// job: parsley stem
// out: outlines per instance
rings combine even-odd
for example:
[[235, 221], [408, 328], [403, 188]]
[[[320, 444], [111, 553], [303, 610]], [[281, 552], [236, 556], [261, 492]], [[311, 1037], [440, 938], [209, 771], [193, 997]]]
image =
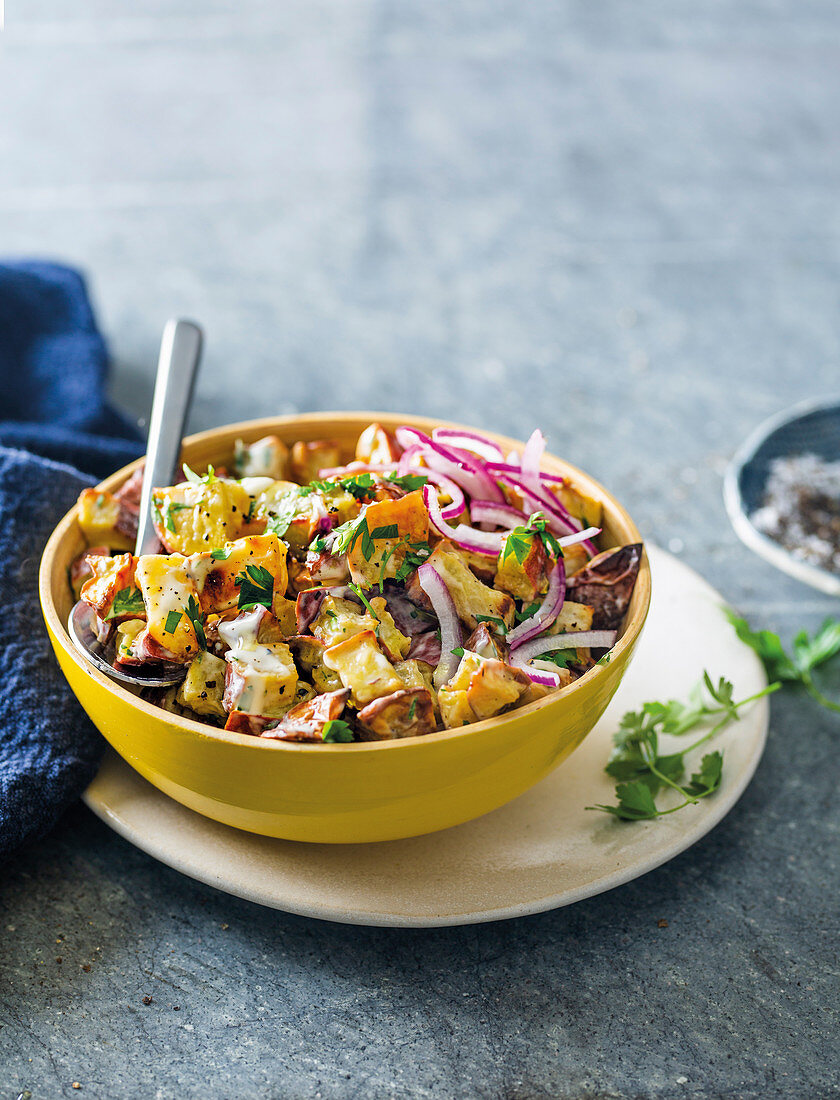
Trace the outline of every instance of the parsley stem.
[[826, 708], [840, 713], [840, 705], [828, 698], [816, 687], [809, 672], [803, 672], [801, 679], [807, 693], [816, 701]]
[[[732, 720], [727, 710], [726, 716], [712, 727], [707, 733], [682, 751], [686, 754], [692, 751], [710, 739]], [[743, 706], [765, 696], [773, 693], [781, 688], [781, 682], [776, 682], [769, 685], [760, 691], [733, 704], [732, 709], [736, 711]], [[720, 713], [727, 708], [718, 708], [708, 713]]]
[[662, 782], [668, 786], [677, 791], [687, 800], [683, 805], [689, 802], [696, 802], [698, 799], [688, 794], [686, 790], [667, 776], [657, 768], [654, 763], [648, 760], [647, 765], [652, 774], [656, 776]]

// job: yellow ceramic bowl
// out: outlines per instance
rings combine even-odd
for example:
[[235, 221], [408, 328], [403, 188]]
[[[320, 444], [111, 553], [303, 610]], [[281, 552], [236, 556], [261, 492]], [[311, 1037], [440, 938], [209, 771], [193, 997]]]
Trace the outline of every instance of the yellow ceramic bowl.
[[[623, 631], [608, 664], [596, 666], [566, 689], [511, 713], [454, 731], [389, 742], [313, 746], [260, 739], [222, 730], [170, 714], [146, 702], [96, 670], [74, 648], [65, 627], [72, 602], [67, 567], [86, 547], [72, 509], [60, 522], [45, 548], [40, 571], [40, 595], [46, 623], [59, 663], [79, 701], [107, 740], [141, 775], [174, 799], [210, 818], [260, 834], [303, 841], [340, 843], [382, 841], [432, 832], [475, 818], [517, 797], [559, 764], [587, 735], [611, 699], [625, 671], [647, 615], [650, 597], [650, 572], [644, 559]], [[437, 421], [373, 413], [311, 415], [251, 421], [195, 435], [184, 441], [183, 459], [196, 469], [230, 460], [236, 438], [250, 442], [272, 432], [289, 442], [335, 437], [345, 443], [350, 453], [361, 430], [374, 419], [391, 429], [405, 422], [430, 433]], [[544, 469], [569, 477], [582, 491], [604, 502], [604, 547], [639, 541], [640, 535], [627, 513], [598, 483], [562, 461], [546, 455]], [[99, 488], [113, 491], [133, 472], [136, 462], [108, 478]], [[505, 452], [522, 444], [508, 438], [495, 436]]]

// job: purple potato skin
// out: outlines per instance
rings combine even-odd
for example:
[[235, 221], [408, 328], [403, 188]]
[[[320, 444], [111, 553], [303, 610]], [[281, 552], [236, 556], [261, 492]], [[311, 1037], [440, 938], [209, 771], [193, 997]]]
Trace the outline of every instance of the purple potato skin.
[[567, 597], [577, 602], [589, 605], [593, 608], [592, 630], [618, 630], [623, 622], [634, 588], [642, 560], [643, 545], [631, 544], [599, 554], [567, 582]]

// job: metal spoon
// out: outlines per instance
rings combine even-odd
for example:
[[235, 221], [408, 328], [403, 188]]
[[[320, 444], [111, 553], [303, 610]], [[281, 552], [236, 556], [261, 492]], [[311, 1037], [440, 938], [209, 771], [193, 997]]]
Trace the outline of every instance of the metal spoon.
[[840, 596], [840, 576], [794, 556], [781, 544], [759, 530], [750, 518], [762, 505], [772, 462], [776, 459], [813, 452], [826, 461], [838, 461], [840, 457], [840, 397], [829, 399], [803, 402], [763, 422], [739, 448], [727, 468], [724, 480], [724, 501], [731, 522], [739, 538], [751, 549], [779, 569], [814, 588], [834, 596]]
[[[190, 321], [172, 319], [165, 324], [157, 370], [142, 488], [135, 554], [157, 553], [160, 544], [151, 517], [151, 496], [154, 486], [171, 485], [180, 453], [185, 423], [190, 406], [202, 345], [202, 330]], [[180, 665], [139, 665], [130, 673], [114, 667], [116, 649], [113, 640], [103, 644], [97, 639], [97, 620], [94, 612], [88, 603], [80, 601], [73, 606], [68, 623], [69, 634], [79, 651], [100, 671], [120, 682], [140, 687], [166, 687], [183, 680], [187, 667]]]

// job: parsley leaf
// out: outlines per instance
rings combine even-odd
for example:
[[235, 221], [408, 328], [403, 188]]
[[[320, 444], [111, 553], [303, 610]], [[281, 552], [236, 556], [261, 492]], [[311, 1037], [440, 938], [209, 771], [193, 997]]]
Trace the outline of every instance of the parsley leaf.
[[366, 596], [360, 586], [354, 582], [350, 581], [348, 587], [356, 594], [367, 610], [377, 623], [380, 622], [379, 617]]
[[213, 560], [224, 561], [229, 557], [231, 551], [223, 548], [211, 550], [210, 555]]
[[769, 679], [801, 685], [810, 696], [821, 705], [833, 711], [840, 711], [840, 704], [828, 698], [817, 688], [812, 675], [813, 671], [840, 652], [840, 621], [827, 618], [811, 638], [805, 631], [800, 631], [792, 641], [792, 656], [784, 649], [778, 635], [768, 630], [753, 631], [745, 620], [727, 609], [726, 614], [738, 637], [754, 650], [763, 663]]
[[168, 613], [165, 621], [164, 630], [167, 633], [173, 634], [182, 616], [182, 612], [173, 610]]
[[465, 651], [463, 647], [458, 647], [451, 650], [451, 653], [459, 657], [463, 657]]
[[125, 615], [142, 615], [145, 610], [144, 602], [140, 591], [133, 587], [127, 587], [120, 590], [115, 594], [111, 607], [105, 617], [106, 621]]
[[410, 492], [415, 491], [425, 485], [428, 480], [428, 476], [417, 474], [398, 475], [395, 471], [385, 475], [386, 480]]
[[182, 463], [182, 467], [185, 477], [191, 484], [198, 485], [208, 485], [218, 480], [213, 466], [208, 464], [206, 475], [199, 475], [192, 470], [186, 463]]
[[268, 533], [272, 533], [280, 537], [284, 536], [297, 514], [301, 495], [299, 490], [293, 489], [281, 497], [277, 507], [269, 516], [266, 529]]
[[351, 726], [346, 722], [339, 719], [327, 721], [324, 726], [322, 738], [323, 742], [330, 743], [351, 743], [354, 739], [353, 732]]
[[414, 719], [416, 711], [417, 705], [417, 698], [415, 697], [412, 701], [408, 713], [408, 720], [411, 721]]
[[201, 614], [201, 609], [195, 597], [191, 595], [188, 600], [186, 610], [186, 614], [193, 626], [199, 646], [202, 650], [206, 650], [207, 646], [207, 641]]
[[563, 551], [556, 537], [547, 529], [545, 515], [539, 511], [531, 515], [526, 526], [517, 526], [510, 531], [505, 540], [502, 555], [502, 564], [512, 553], [520, 565], [524, 562], [533, 547], [535, 538], [539, 538], [542, 542], [548, 556], [563, 557]]
[[273, 598], [274, 576], [263, 566], [248, 565], [244, 571], [235, 577], [234, 584], [240, 588], [238, 606], [240, 610], [251, 610], [259, 604], [271, 610]]
[[[625, 713], [614, 736], [613, 748], [605, 769], [608, 775], [619, 781], [616, 787], [617, 804], [586, 807], [608, 813], [623, 820], [651, 819], [669, 814], [710, 795], [720, 787], [724, 756], [718, 751], [704, 755], [700, 767], [683, 786], [685, 757], [733, 721], [738, 721], [740, 707], [778, 689], [780, 685], [775, 683], [749, 697], [736, 702], [733, 697], [733, 685], [723, 677], [715, 684], [704, 670], [703, 678], [690, 694], [686, 703], [675, 700], [645, 702], [639, 710]], [[686, 748], [668, 753], [660, 752], [660, 734], [681, 736], [711, 719], [718, 719], [713, 726]], [[662, 788], [671, 788], [681, 795], [682, 801], [668, 809], [659, 809], [655, 799]]]

